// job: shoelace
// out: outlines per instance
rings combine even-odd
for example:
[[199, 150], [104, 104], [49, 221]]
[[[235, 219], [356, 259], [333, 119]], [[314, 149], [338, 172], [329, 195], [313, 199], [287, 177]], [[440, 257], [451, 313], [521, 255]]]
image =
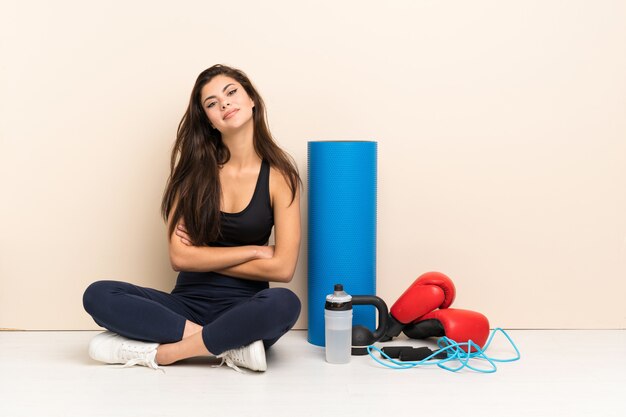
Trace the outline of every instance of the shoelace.
[[235, 363], [235, 361], [242, 363], [244, 362], [243, 357], [243, 349], [234, 349], [236, 350], [231, 350], [223, 353], [217, 356], [217, 357], [221, 359], [221, 363], [219, 365], [215, 365], [215, 367], [219, 367], [225, 364], [229, 367], [240, 373], [247, 373], [247, 372], [238, 367]]
[[241, 369], [236, 365], [235, 364], [231, 358], [227, 356], [225, 356], [221, 358], [222, 362], [218, 365], [215, 365], [215, 367], [219, 367], [225, 364], [229, 367], [240, 373], [247, 373], [247, 372]]
[[155, 370], [159, 370], [165, 373], [165, 370], [161, 367], [160, 367], [153, 361], [148, 360], [143, 358], [136, 358], [128, 361], [123, 365], [122, 364], [121, 368], [125, 368], [130, 367], [136, 365], [143, 365]]
[[146, 356], [154, 351], [154, 349], [147, 350], [145, 346], [139, 346], [131, 344], [123, 344], [121, 348], [120, 354], [121, 358], [127, 360], [125, 364], [120, 367], [125, 368], [137, 365], [143, 365], [155, 370], [159, 370], [165, 373], [165, 370], [157, 365], [154, 359], [150, 359]]

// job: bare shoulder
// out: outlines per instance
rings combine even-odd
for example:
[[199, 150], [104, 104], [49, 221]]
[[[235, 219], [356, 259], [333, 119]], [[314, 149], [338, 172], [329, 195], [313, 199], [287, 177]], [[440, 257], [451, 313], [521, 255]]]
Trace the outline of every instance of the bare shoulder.
[[[281, 171], [273, 167], [270, 167], [269, 183], [271, 204], [274, 208], [276, 203], [288, 205], [292, 202], [292, 192], [288, 181]], [[300, 191], [296, 190], [296, 195], [297, 197]]]

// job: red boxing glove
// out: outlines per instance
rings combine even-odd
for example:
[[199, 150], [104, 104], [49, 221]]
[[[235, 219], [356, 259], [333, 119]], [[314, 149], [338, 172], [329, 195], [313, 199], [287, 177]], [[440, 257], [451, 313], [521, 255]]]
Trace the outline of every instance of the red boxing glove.
[[403, 293], [390, 309], [391, 315], [397, 320], [402, 323], [407, 324], [436, 309], [446, 309], [451, 305], [455, 297], [455, 288], [450, 278], [439, 272], [427, 272], [416, 279], [414, 283]]
[[451, 305], [455, 297], [455, 288], [450, 278], [439, 272], [427, 272], [418, 277], [414, 282], [398, 299], [393, 305], [390, 310], [390, 317], [384, 340], [388, 340], [398, 335], [405, 325], [436, 309], [446, 309]]
[[476, 344], [482, 348], [486, 342], [489, 334], [489, 323], [487, 318], [482, 314], [474, 311], [459, 309], [447, 309], [433, 311], [423, 316], [413, 323], [404, 327], [403, 331], [409, 338], [418, 339], [446, 336], [458, 343], [465, 343], [471, 340]]

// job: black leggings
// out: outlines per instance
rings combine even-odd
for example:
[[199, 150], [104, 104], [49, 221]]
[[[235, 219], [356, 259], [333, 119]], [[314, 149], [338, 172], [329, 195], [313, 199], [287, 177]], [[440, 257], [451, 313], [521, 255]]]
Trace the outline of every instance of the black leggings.
[[217, 355], [227, 350], [247, 345], [257, 340], [262, 340], [266, 348], [272, 345], [295, 324], [301, 309], [300, 301], [292, 291], [284, 288], [267, 288], [254, 290], [238, 288], [213, 288], [201, 282], [185, 281], [179, 282], [174, 290], [170, 293], [117, 281], [96, 281], [87, 288], [83, 297], [83, 306], [97, 324], [111, 331], [132, 339], [160, 343], [172, 343], [182, 340], [186, 320], [203, 326], [202, 337], [205, 345], [212, 354]]

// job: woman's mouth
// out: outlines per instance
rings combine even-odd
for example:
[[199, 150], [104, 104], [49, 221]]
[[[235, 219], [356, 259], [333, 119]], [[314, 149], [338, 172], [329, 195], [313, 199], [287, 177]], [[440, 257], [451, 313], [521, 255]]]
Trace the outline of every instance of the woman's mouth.
[[233, 109], [229, 111], [223, 116], [223, 120], [229, 119], [231, 117], [239, 110], [237, 109]]

